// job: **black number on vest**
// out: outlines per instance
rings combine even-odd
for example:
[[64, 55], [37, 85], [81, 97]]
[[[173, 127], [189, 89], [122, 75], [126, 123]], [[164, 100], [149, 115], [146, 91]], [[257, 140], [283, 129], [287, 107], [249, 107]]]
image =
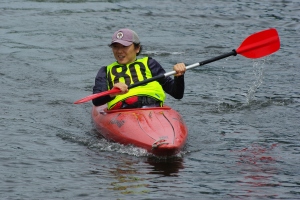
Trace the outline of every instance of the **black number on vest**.
[[[116, 65], [118, 66], [113, 66], [111, 70], [111, 73], [115, 76], [114, 80], [114, 84], [118, 83], [119, 81], [120, 83], [120, 78], [124, 78], [125, 80], [125, 84], [130, 84], [130, 76], [126, 74], [126, 71], [127, 69], [125, 65]], [[121, 67], [121, 71], [120, 69]]]
[[[129, 67], [131, 75], [133, 82], [134, 83], [147, 79], [146, 74], [146, 69], [145, 65], [141, 62], [134, 62], [136, 63], [132, 63]], [[137, 71], [136, 67], [137, 68], [136, 64], [137, 65], [138, 65], [140, 70], [140, 74], [141, 73], [143, 77], [142, 80], [138, 80]]]
[[[135, 83], [144, 80], [147, 78], [146, 75], [146, 69], [145, 65], [141, 62], [136, 62], [129, 65], [130, 77], [127, 73], [126, 75], [127, 67], [124, 65], [117, 65], [112, 67], [111, 72], [115, 77], [113, 81], [111, 76], [108, 76], [109, 87], [112, 88], [114, 84], [120, 82], [120, 78], [124, 78], [125, 79], [125, 83], [126, 85], [130, 85], [131, 83], [131, 78], [134, 84]], [[141, 80], [138, 79], [138, 76], [137, 69], [139, 67], [139, 70], [143, 77], [143, 79]], [[120, 71], [119, 67], [120, 68], [122, 69]], [[113, 85], [112, 82], [114, 82]], [[119, 70], [117, 71], [118, 68]], [[136, 66], [137, 64], [138, 66]]]

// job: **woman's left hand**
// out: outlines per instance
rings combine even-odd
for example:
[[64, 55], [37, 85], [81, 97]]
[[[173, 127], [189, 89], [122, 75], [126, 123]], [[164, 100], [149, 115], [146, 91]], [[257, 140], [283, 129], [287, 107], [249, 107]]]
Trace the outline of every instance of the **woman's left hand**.
[[176, 71], [175, 77], [176, 76], [180, 76], [184, 75], [184, 74], [186, 70], [185, 64], [183, 63], [179, 63], [173, 66], [173, 70]]

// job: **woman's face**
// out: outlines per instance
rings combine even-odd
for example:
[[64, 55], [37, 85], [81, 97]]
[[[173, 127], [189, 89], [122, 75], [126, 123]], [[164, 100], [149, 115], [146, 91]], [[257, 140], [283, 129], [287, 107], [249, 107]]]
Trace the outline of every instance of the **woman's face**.
[[128, 64], [134, 62], [136, 59], [136, 54], [139, 52], [140, 48], [141, 47], [135, 48], [134, 44], [132, 44], [129, 46], [122, 46], [124, 45], [117, 43], [115, 43], [111, 45], [112, 50], [115, 58], [119, 64]]

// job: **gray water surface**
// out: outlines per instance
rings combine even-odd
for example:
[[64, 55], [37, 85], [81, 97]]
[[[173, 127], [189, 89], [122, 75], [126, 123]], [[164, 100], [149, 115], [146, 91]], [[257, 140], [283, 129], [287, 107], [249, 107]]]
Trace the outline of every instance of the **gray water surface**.
[[[300, 107], [300, 46], [300, 2], [296, 0], [231, 1], [219, 0], [188, 1], [172, 0], [159, 1], [131, 0], [0, 0], [0, 75], [1, 79], [0, 122], [0, 195], [1, 199], [195, 199], [300, 199], [300, 135], [299, 115]], [[90, 117], [92, 103], [73, 105], [74, 101], [91, 94], [95, 76], [99, 68], [114, 61], [109, 44], [112, 33], [122, 27], [131, 28], [138, 33], [144, 47], [143, 56], [151, 56], [161, 63], [167, 71], [171, 71], [174, 64], [180, 62], [192, 64], [229, 52], [238, 47], [245, 38], [253, 33], [273, 27], [278, 30], [281, 42], [281, 49], [273, 55], [257, 60], [248, 59], [240, 55], [221, 60], [186, 72], [186, 90], [183, 100], [176, 100], [168, 95], [166, 103], [181, 113], [189, 129], [188, 141], [183, 151], [174, 158], [160, 159], [149, 156], [143, 149], [124, 146], [107, 141], [97, 134]]]

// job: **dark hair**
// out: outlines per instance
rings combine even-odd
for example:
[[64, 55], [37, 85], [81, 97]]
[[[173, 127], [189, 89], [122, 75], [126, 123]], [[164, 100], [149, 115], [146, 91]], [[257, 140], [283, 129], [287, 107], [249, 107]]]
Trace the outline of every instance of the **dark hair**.
[[135, 55], [138, 56], [142, 51], [143, 47], [142, 44], [141, 46], [139, 42], [138, 44], [134, 43], [134, 47], [136, 48], [140, 48], [140, 51]]
[[[135, 55], [137, 56], [142, 52], [143, 46], [139, 44], [141, 43], [136, 44], [138, 43], [133, 43], [134, 45], [135, 50], [136, 49], [140, 47], [140, 51]], [[107, 45], [111, 48], [112, 48], [112, 44]]]

